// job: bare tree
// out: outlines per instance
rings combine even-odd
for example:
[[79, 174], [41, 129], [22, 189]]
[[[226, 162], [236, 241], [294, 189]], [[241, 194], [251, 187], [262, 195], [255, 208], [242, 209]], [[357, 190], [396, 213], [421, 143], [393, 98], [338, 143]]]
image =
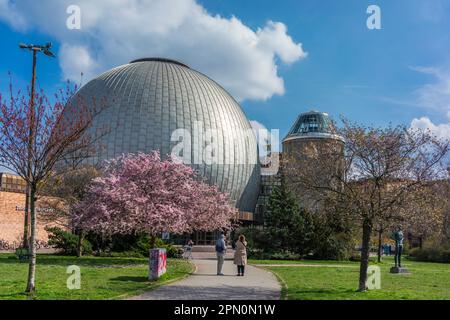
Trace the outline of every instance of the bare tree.
[[437, 241], [441, 241], [444, 236], [445, 228], [445, 216], [449, 203], [449, 182], [446, 178], [445, 180], [438, 180], [424, 188], [422, 188], [416, 196], [416, 201], [413, 202], [406, 205], [403, 216], [406, 230], [418, 240], [421, 249], [425, 240], [434, 237]]
[[72, 219], [75, 214], [76, 207], [85, 197], [89, 185], [95, 178], [100, 176], [101, 172], [94, 166], [86, 165], [76, 167], [72, 167], [72, 170], [59, 174], [52, 174], [44, 183], [39, 193], [43, 196], [41, 202], [47, 207], [51, 209], [40, 214], [42, 220], [54, 223], [56, 222], [66, 229], [71, 229], [73, 233], [78, 235], [77, 257], [82, 257], [82, 244], [85, 236], [83, 228], [73, 226]]
[[[66, 159], [73, 159], [75, 154], [77, 159], [84, 159], [94, 151], [97, 141], [106, 131], [92, 133], [88, 132], [93, 120], [106, 106], [105, 102], [87, 101], [81, 96], [69, 100], [75, 91], [68, 86], [66, 91], [61, 91], [49, 100], [42, 90], [33, 97], [35, 101], [30, 102], [29, 95], [19, 92], [14, 95], [11, 84], [8, 99], [0, 94], [0, 162], [3, 166], [16, 173], [24, 179], [29, 188], [30, 206], [29, 210], [30, 218], [30, 254], [29, 271], [26, 292], [31, 293], [35, 292], [36, 246], [36, 230], [37, 220], [35, 206], [37, 192], [44, 181], [51, 175], [56, 164]], [[67, 110], [67, 116], [63, 116]]]
[[418, 239], [420, 248], [422, 248], [423, 241], [431, 236], [438, 237], [442, 236], [445, 209], [448, 203], [448, 193], [443, 193], [445, 186], [448, 182], [445, 180], [437, 180], [424, 185], [411, 192], [408, 198], [411, 201], [406, 201], [404, 205], [400, 207], [394, 212], [387, 212], [383, 215], [377, 218], [374, 229], [377, 235], [377, 260], [381, 263], [382, 247], [382, 243], [383, 235], [394, 230], [395, 226], [401, 225], [410, 236]]
[[442, 184], [440, 189], [438, 193], [442, 195], [441, 199], [444, 199], [445, 203], [444, 204], [443, 217], [442, 234], [441, 245], [450, 245], [450, 166], [448, 171], [449, 175], [449, 178], [446, 182]]
[[420, 195], [422, 190], [446, 173], [442, 163], [449, 150], [449, 141], [440, 141], [428, 132], [408, 129], [402, 126], [382, 128], [365, 127], [343, 119], [343, 128], [337, 131], [345, 140], [344, 152], [338, 147], [329, 146], [321, 150], [303, 155], [308, 160], [294, 163], [285, 157], [285, 172], [292, 184], [296, 186], [298, 191], [311, 195], [320, 204], [340, 208], [339, 212], [346, 214], [359, 223], [362, 229], [362, 245], [359, 283], [358, 290], [365, 292], [370, 249], [370, 239], [377, 222], [389, 223], [408, 218], [404, 214], [406, 208], [414, 203], [420, 206]]
[[376, 232], [377, 238], [377, 261], [380, 263], [382, 260], [383, 238], [386, 232], [387, 231], [393, 228], [394, 223], [396, 219], [395, 218], [394, 220], [395, 216], [394, 214], [393, 216], [387, 219], [383, 218], [381, 219], [377, 219], [377, 220], [374, 225], [374, 231]]

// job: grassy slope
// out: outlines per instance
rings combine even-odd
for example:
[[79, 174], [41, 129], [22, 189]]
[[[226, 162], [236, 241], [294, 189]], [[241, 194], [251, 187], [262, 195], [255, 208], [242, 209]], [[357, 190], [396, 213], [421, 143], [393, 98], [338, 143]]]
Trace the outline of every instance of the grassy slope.
[[[135, 295], [174, 279], [182, 277], [193, 271], [193, 265], [186, 261], [169, 259], [166, 274], [155, 282], [148, 281], [148, 260], [135, 258], [111, 258], [85, 257], [81, 258], [47, 255], [39, 255], [38, 260], [36, 285], [37, 289], [36, 299], [117, 299]], [[23, 294], [26, 285], [27, 273], [27, 263], [18, 263], [13, 254], [0, 254], [0, 299], [24, 299], [28, 298]], [[68, 290], [66, 286], [68, 275], [66, 271], [68, 265], [78, 265], [81, 269], [81, 290]]]
[[271, 271], [277, 274], [288, 286], [288, 299], [310, 300], [315, 299], [390, 299], [450, 299], [450, 265], [446, 264], [418, 262], [405, 260], [404, 265], [411, 271], [410, 275], [389, 274], [389, 270], [392, 265], [392, 259], [389, 258], [379, 265], [381, 269], [381, 289], [363, 293], [356, 292], [359, 273], [359, 262], [313, 261], [300, 261], [296, 262], [288, 261], [251, 261], [251, 263], [266, 264], [296, 264], [339, 265], [354, 266], [345, 268], [339, 267], [266, 267]]

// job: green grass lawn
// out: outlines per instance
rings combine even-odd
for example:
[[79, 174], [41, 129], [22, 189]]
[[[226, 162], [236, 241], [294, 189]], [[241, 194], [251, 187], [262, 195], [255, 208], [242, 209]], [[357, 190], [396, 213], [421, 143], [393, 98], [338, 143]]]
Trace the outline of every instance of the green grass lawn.
[[[193, 271], [193, 265], [186, 261], [182, 260], [168, 259], [166, 274], [156, 281], [148, 281], [148, 260], [137, 258], [117, 258], [85, 257], [81, 258], [50, 255], [38, 255], [36, 282], [37, 292], [35, 298], [48, 300], [61, 299], [120, 299], [139, 294], [169, 281], [183, 277]], [[28, 267], [27, 263], [21, 263], [16, 259], [14, 254], [0, 254], [0, 299], [28, 299], [24, 292], [26, 285]], [[66, 272], [68, 265], [78, 265], [81, 270], [81, 290], [68, 290], [66, 283], [69, 276]]]
[[[287, 264], [322, 265], [317, 267], [269, 267], [265, 267], [276, 274], [287, 287], [287, 298], [291, 300], [313, 300], [324, 299], [335, 300], [384, 299], [392, 300], [403, 299], [424, 299], [428, 300], [443, 299], [450, 300], [450, 264], [417, 262], [408, 260], [404, 260], [404, 266], [410, 270], [411, 274], [390, 274], [389, 270], [393, 263], [392, 258], [386, 258], [381, 264], [377, 264], [381, 269], [381, 289], [362, 293], [356, 292], [359, 274], [359, 262], [321, 261], [265, 261], [251, 260], [251, 264]], [[324, 265], [338, 265], [335, 267], [329, 267]], [[347, 267], [337, 266], [342, 265]]]

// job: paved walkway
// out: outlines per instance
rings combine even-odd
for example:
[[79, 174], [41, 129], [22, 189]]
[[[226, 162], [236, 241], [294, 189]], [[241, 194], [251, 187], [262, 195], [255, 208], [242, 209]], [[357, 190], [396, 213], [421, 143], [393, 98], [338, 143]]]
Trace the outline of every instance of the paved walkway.
[[326, 268], [359, 268], [359, 265], [352, 265], [324, 264], [254, 264], [254, 266], [261, 267], [301, 267], [312, 268], [310, 267], [317, 268], [323, 267]]
[[135, 300], [275, 300], [280, 298], [281, 287], [274, 275], [269, 272], [262, 269], [250, 266], [246, 266], [246, 273], [244, 277], [240, 277], [236, 276], [237, 270], [232, 261], [228, 260], [225, 261], [223, 269], [225, 276], [216, 276], [216, 261], [210, 259], [206, 260], [192, 260], [197, 267], [196, 272], [187, 278], [171, 284], [163, 286], [130, 299]]

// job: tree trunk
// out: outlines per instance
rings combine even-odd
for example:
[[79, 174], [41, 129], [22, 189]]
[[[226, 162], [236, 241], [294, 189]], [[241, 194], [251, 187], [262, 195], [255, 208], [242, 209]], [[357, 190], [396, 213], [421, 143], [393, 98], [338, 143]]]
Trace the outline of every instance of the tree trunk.
[[362, 249], [361, 252], [360, 272], [359, 281], [359, 286], [358, 291], [362, 292], [366, 291], [367, 271], [369, 263], [370, 245], [370, 238], [372, 230], [372, 222], [366, 218], [363, 223]]
[[422, 249], [423, 247], [423, 238], [421, 235], [419, 238], [419, 249]]
[[82, 257], [83, 253], [83, 249], [84, 233], [82, 229], [79, 229], [78, 239], [77, 248], [77, 256], [78, 258]]
[[24, 221], [23, 240], [22, 247], [25, 248], [29, 249], [29, 202], [29, 191], [28, 182], [27, 184], [25, 196], [25, 202], [24, 217]]
[[382, 238], [383, 230], [381, 229], [379, 230], [378, 231], [378, 242], [377, 259], [377, 260], [379, 264], [382, 260]]
[[29, 269], [27, 287], [26, 292], [30, 294], [35, 293], [35, 284], [36, 262], [36, 230], [37, 222], [35, 208], [35, 203], [36, 187], [31, 184], [30, 191], [30, 213], [31, 221], [30, 244], [29, 242], [30, 250], [30, 254]]
[[[24, 236], [24, 240], [25, 247], [35, 247], [34, 239], [30, 239], [28, 245], [28, 224], [29, 216], [33, 219], [32, 215], [34, 214], [31, 210], [31, 203], [35, 201], [33, 198], [36, 190], [34, 186], [34, 195], [32, 192], [33, 187], [31, 183], [32, 162], [32, 158], [34, 142], [35, 116], [35, 92], [36, 72], [36, 68], [37, 50], [33, 50], [32, 76], [31, 83], [31, 92], [29, 110], [30, 119], [29, 130], [28, 150], [27, 159], [27, 186], [26, 190], [25, 211]], [[34, 224], [30, 221], [32, 226]]]
[[154, 235], [150, 235], [150, 249], [154, 249], [156, 245], [156, 237]]

